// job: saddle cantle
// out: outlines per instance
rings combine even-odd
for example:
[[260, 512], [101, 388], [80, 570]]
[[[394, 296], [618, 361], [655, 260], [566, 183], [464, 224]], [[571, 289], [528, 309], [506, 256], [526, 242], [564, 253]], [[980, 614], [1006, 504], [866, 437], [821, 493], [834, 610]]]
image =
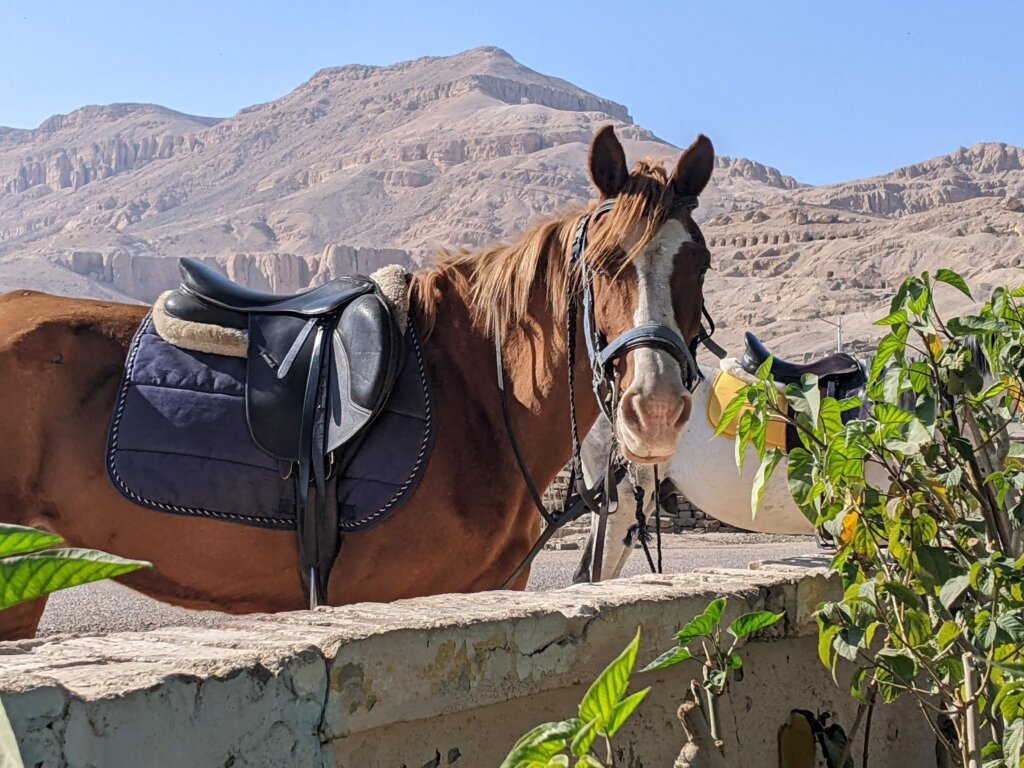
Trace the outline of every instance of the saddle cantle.
[[[818, 386], [822, 396], [840, 399], [853, 395], [866, 384], [867, 378], [864, 369], [854, 357], [845, 353], [834, 353], [806, 364], [800, 364], [773, 357], [771, 372], [775, 381], [780, 384], [799, 383], [803, 374], [812, 374], [818, 377]], [[751, 332], [745, 332], [745, 350], [739, 361], [741, 368], [752, 375], [772, 354], [763, 342]], [[785, 430], [787, 451], [801, 444], [795, 427], [788, 425]], [[847, 410], [841, 415], [844, 423], [856, 416], [856, 410]]]
[[[232, 372], [233, 402], [244, 403], [244, 422], [253, 443], [281, 467], [280, 476], [291, 476], [294, 486], [293, 520], [299, 536], [300, 562], [312, 596], [325, 602], [327, 579], [340, 548], [339, 530], [359, 530], [367, 520], [383, 519], [377, 514], [352, 513], [351, 504], [365, 500], [357, 489], [340, 489], [348, 471], [373, 475], [352, 458], [368, 444], [367, 431], [387, 404], [404, 364], [414, 353], [417, 378], [401, 388], [407, 393], [392, 420], [402, 418], [410, 403], [421, 400], [429, 415], [429, 401], [418, 341], [403, 330], [401, 313], [370, 278], [350, 275], [291, 297], [259, 292], [238, 286], [208, 266], [191, 259], [181, 259], [181, 287], [165, 295], [157, 306], [165, 324], [184, 324], [225, 334], [223, 338], [243, 341], [243, 348], [219, 352], [245, 358], [229, 364], [207, 347], [179, 342], [179, 346], [201, 353], [178, 363], [188, 369], [201, 357], [202, 369]], [[138, 363], [133, 350], [122, 389], [147, 387], [146, 361]], [[143, 347], [170, 359], [174, 355], [159, 350], [160, 336], [150, 327]], [[144, 505], [191, 513], [192, 505], [153, 503]], [[111, 435], [111, 453], [113, 457], [117, 426], [123, 435], [128, 432], [117, 413]], [[210, 376], [199, 371], [189, 380], [201, 390]], [[416, 455], [416, 469], [423, 461], [428, 429]], [[278, 500], [266, 503], [269, 509], [282, 503]], [[246, 466], [260, 465], [247, 456]], [[394, 498], [381, 508], [392, 509]], [[416, 348], [406, 350], [409, 338]], [[116, 469], [111, 458], [112, 479]], [[339, 512], [339, 497], [345, 508]]]
[[[866, 378], [859, 362], [847, 353], [835, 353], [806, 364], [799, 364], [775, 357], [772, 362], [771, 373], [775, 381], [782, 384], [797, 383], [804, 374], [812, 374], [818, 377], [821, 384], [830, 381], [835, 384], [834, 389], [848, 391], [859, 387], [866, 383]], [[758, 369], [772, 354], [763, 342], [751, 332], [745, 332], [745, 349], [740, 362], [743, 369], [753, 375]]]

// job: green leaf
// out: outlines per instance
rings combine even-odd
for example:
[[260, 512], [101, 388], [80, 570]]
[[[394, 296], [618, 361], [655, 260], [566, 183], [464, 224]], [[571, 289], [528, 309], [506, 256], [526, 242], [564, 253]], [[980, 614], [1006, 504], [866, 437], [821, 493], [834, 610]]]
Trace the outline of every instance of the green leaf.
[[868, 703], [866, 694], [863, 687], [863, 683], [870, 672], [870, 668], [864, 667], [858, 667], [855, 671], [851, 679], [850, 688], [851, 695], [858, 701], [862, 703]]
[[754, 477], [751, 493], [751, 506], [752, 518], [756, 517], [757, 511], [762, 501], [767, 483], [779, 463], [784, 455], [780, 449], [774, 448], [767, 451]]
[[611, 716], [603, 729], [603, 734], [609, 738], [614, 737], [616, 733], [631, 715], [652, 689], [648, 687], [629, 696], [618, 703], [614, 708]]
[[942, 268], [938, 270], [933, 276], [933, 280], [945, 283], [959, 290], [969, 298], [973, 300], [973, 297], [967, 284], [963, 278], [958, 274], [951, 270]]
[[767, 611], [760, 611], [745, 614], [737, 618], [728, 626], [727, 631], [734, 636], [738, 638], [746, 637], [754, 632], [765, 628], [774, 624], [778, 621], [785, 615], [784, 611], [777, 614]]
[[609, 721], [615, 706], [626, 692], [635, 663], [641, 635], [639, 627], [633, 640], [616, 659], [612, 661], [590, 687], [580, 704], [579, 713], [584, 722], [598, 719], [598, 728]]
[[917, 665], [915, 660], [903, 651], [885, 648], [876, 654], [876, 661], [878, 665], [876, 672], [876, 678], [879, 683], [879, 691], [887, 704], [895, 701], [901, 696], [903, 691], [899, 686], [910, 686], [917, 674]]
[[598, 720], [595, 719], [588, 722], [577, 731], [570, 744], [570, 751], [577, 757], [582, 757], [590, 751], [592, 745], [598, 734], [597, 730]]
[[704, 688], [713, 692], [717, 693], [721, 692], [725, 685], [726, 681], [726, 671], [718, 669], [711, 669], [707, 674], [707, 676], [703, 683]]
[[939, 599], [942, 604], [947, 610], [951, 610], [953, 606], [970, 586], [970, 575], [964, 574], [955, 577], [946, 582], [942, 587], [939, 594]]
[[1004, 732], [1003, 741], [1003, 755], [1007, 765], [1017, 768], [1020, 766], [1022, 753], [1024, 750], [1024, 719], [1018, 718], [1008, 724]]
[[912, 609], [907, 611], [904, 618], [907, 635], [907, 640], [912, 648], [916, 648], [928, 644], [933, 637], [932, 623], [928, 614], [922, 611]]
[[980, 335], [1011, 332], [1012, 328], [1006, 323], [996, 319], [977, 316], [952, 317], [946, 324], [948, 330], [955, 336]]
[[931, 578], [934, 585], [946, 584], [954, 575], [948, 554], [941, 547], [927, 546], [921, 546], [916, 551], [919, 563], [926, 573], [921, 575]]
[[710, 602], [702, 614], [694, 618], [677, 633], [678, 645], [686, 645], [696, 638], [710, 635], [715, 625], [719, 623], [727, 602], [727, 598], [719, 598]]
[[885, 591], [907, 607], [916, 608], [921, 604], [915, 592], [901, 583], [888, 581], [881, 585]]
[[677, 646], [662, 654], [639, 671], [642, 673], [667, 668], [675, 665], [683, 661], [693, 658], [693, 656], [686, 646]]
[[551, 758], [548, 762], [545, 768], [569, 768], [569, 756], [564, 754], [559, 754]]
[[888, 362], [894, 355], [903, 353], [906, 344], [905, 337], [901, 338], [894, 334], [890, 333], [883, 338], [879, 344], [874, 361], [873, 359], [869, 379], [869, 384], [874, 383], [882, 372]]
[[865, 634], [864, 628], [856, 627], [842, 627], [833, 641], [833, 647], [837, 654], [848, 661], [856, 661], [858, 650], [864, 646]]
[[606, 768], [597, 758], [592, 755], [583, 755], [576, 763], [574, 768]]
[[840, 627], [837, 625], [826, 626], [821, 617], [818, 618], [819, 628], [819, 639], [818, 648], [819, 658], [824, 666], [831, 667], [832, 651], [832, 641], [839, 631]]
[[8, 524], [0, 524], [0, 558], [12, 555], [33, 552], [51, 547], [62, 543], [63, 539], [55, 534], [23, 526]]
[[993, 621], [990, 611], [979, 611], [974, 618], [974, 629], [978, 640], [985, 649], [990, 648], [995, 642], [998, 630], [997, 624]]
[[944, 650], [952, 644], [960, 635], [960, 628], [954, 621], [948, 620], [941, 625], [937, 637], [940, 650]]
[[893, 425], [901, 425], [909, 423], [913, 420], [913, 416], [897, 406], [887, 403], [878, 403], [874, 405], [873, 416], [878, 422], [884, 426]]
[[1014, 643], [1020, 643], [1024, 642], [1024, 624], [1018, 612], [1008, 612], [1000, 614], [996, 620], [996, 625], [1007, 634]]
[[1009, 722], [1024, 715], [1024, 681], [1012, 681], [1002, 686], [998, 692], [993, 702], [993, 709], [999, 711], [1005, 721]]
[[582, 725], [579, 720], [573, 719], [565, 721], [545, 723], [536, 727], [522, 736], [516, 743], [508, 755], [502, 763], [500, 768], [542, 768], [548, 765], [550, 759], [565, 749], [566, 743]]
[[63, 589], [126, 574], [151, 565], [145, 562], [125, 559], [112, 555], [87, 549], [69, 548], [15, 556], [0, 560], [0, 610]]
[[813, 374], [803, 374], [799, 383], [790, 384], [786, 390], [786, 395], [790, 405], [795, 411], [807, 414], [810, 418], [813, 426], [817, 425], [820, 406], [820, 393], [818, 385], [818, 377]]
[[879, 326], [894, 326], [906, 324], [909, 319], [906, 309], [900, 309], [875, 322], [874, 325]]
[[738, 392], [736, 396], [724, 409], [718, 425], [713, 436], [716, 437], [721, 436], [735, 421], [746, 404], [746, 400], [744, 396], [745, 389]]
[[755, 373], [756, 378], [762, 381], [768, 381], [771, 376], [771, 371], [774, 361], [774, 356], [769, 354], [769, 357], [765, 360], [762, 363], [758, 368]]

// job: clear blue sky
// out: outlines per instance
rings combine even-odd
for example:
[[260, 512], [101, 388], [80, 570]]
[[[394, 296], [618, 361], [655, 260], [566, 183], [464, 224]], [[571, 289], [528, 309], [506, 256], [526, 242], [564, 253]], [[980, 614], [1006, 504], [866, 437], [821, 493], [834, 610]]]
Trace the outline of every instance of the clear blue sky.
[[1020, 0], [887, 0], [808, 0], [576, 2], [521, 0], [510, 4], [445, 0], [347, 0], [116, 2], [112, 0], [0, 0], [0, 126], [34, 127], [49, 116], [85, 105], [124, 101], [151, 102], [192, 114], [227, 116], [248, 105], [281, 97], [323, 67], [350, 63], [387, 64], [428, 55], [446, 55], [482, 45], [499, 45], [526, 65], [627, 105], [636, 122], [677, 144], [686, 145], [699, 130], [709, 134], [721, 153], [751, 157], [813, 184], [868, 176], [981, 141], [1003, 141], [1024, 146], [1024, 2]]

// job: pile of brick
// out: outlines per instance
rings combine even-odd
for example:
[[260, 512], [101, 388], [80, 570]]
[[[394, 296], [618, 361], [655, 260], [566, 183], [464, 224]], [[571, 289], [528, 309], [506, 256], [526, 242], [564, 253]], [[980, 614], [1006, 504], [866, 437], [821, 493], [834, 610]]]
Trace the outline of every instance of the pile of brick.
[[729, 532], [738, 530], [708, 516], [684, 496], [672, 494], [662, 499], [661, 512], [662, 530], [677, 533], [689, 530], [700, 530], [706, 532]]

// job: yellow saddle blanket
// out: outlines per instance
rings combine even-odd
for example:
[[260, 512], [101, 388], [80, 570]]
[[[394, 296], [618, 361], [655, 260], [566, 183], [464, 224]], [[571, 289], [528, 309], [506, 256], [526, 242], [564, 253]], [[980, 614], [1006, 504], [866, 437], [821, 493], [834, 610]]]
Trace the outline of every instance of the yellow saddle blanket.
[[[742, 379], [725, 371], [720, 371], [715, 378], [711, 386], [707, 404], [707, 419], [713, 430], [721, 423], [723, 413], [728, 406], [748, 383]], [[773, 417], [768, 425], [766, 442], [768, 447], [774, 447], [786, 452], [786, 423], [777, 417]], [[734, 439], [736, 435], [738, 416], [736, 421], [726, 427], [722, 434]], [[787, 406], [785, 396], [779, 393], [780, 405], [784, 410]]]

